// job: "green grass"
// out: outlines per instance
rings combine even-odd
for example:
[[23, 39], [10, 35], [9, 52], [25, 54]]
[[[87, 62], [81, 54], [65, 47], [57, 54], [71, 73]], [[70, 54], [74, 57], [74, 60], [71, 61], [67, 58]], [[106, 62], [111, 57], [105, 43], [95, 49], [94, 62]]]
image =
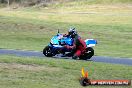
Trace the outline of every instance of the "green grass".
[[75, 4], [80, 5], [94, 4], [114, 4], [127, 3], [132, 3], [132, 0], [75, 0], [71, 3], [77, 5]]
[[[102, 56], [123, 57], [127, 57], [131, 58], [132, 56], [131, 51], [132, 53], [132, 24], [131, 26], [132, 20], [132, 13], [131, 0], [83, 0], [76, 2], [71, 2], [50, 6], [46, 8], [33, 8], [35, 7], [22, 8], [14, 10], [7, 8], [0, 9], [0, 48], [14, 49], [31, 50], [35, 50], [42, 51], [43, 47], [48, 44], [52, 36], [56, 34], [58, 28], [62, 33], [66, 33], [70, 25], [71, 26], [75, 26], [83, 39], [89, 38], [93, 38], [98, 40], [98, 44], [95, 48], [95, 55]], [[19, 57], [8, 55], [0, 55], [0, 88], [82, 88], [78, 81], [78, 80], [81, 75], [81, 68], [84, 67], [89, 73], [89, 78], [92, 79], [132, 79], [132, 66], [100, 63], [89, 61], [68, 60], [62, 59], [57, 59], [42, 57], [44, 58], [34, 57]], [[125, 87], [119, 86], [114, 87], [117, 88], [123, 88]], [[75, 14], [78, 13], [84, 13], [84, 12], [89, 14]], [[99, 4], [96, 3], [101, 1], [103, 1]], [[96, 88], [93, 86], [89, 88]], [[98, 88], [103, 88], [101, 87], [98, 86]], [[128, 4], [123, 4], [124, 2]], [[111, 4], [107, 4], [111, 2]], [[105, 88], [107, 86], [103, 86]]]
[[90, 5], [125, 5], [123, 4], [131, 5], [132, 4], [132, 0], [75, 0], [69, 1], [71, 0], [67, 1], [64, 1], [60, 0], [62, 1], [55, 4], [50, 4], [49, 7], [58, 8], [66, 8], [64, 9], [71, 8], [75, 8], [73, 9], [78, 8], [90, 7], [88, 6]]
[[[70, 26], [74, 26], [77, 28], [78, 32], [82, 37], [84, 39], [89, 38], [93, 38], [98, 40], [98, 44], [95, 48], [95, 55], [102, 56], [124, 57], [128, 57], [131, 58], [132, 56], [131, 51], [132, 53], [132, 45], [131, 47], [132, 41], [132, 24], [131, 26], [132, 20], [132, 8], [128, 5], [124, 4], [126, 5], [107, 5], [92, 5], [86, 8], [87, 7], [75, 8], [69, 8], [65, 9], [65, 7], [53, 9], [54, 8], [39, 8], [41, 9], [35, 8], [28, 8], [13, 10], [5, 9], [1, 9], [0, 12], [0, 48], [18, 49], [31, 50], [36, 50], [41, 51], [45, 45], [46, 46], [48, 44], [52, 36], [56, 34], [58, 28], [59, 29], [61, 30], [59, 31], [65, 34]], [[86, 12], [89, 14], [74, 14], [77, 12]], [[52, 12], [56, 12], [57, 14], [52, 13]]]
[[[3, 88], [46, 88], [82, 88], [78, 80], [81, 76], [81, 68], [84, 67], [86, 72], [87, 70], [89, 73], [89, 78], [92, 79], [132, 79], [132, 67], [130, 66], [121, 65], [107, 64], [94, 62], [88, 61], [69, 60], [61, 59], [55, 59], [49, 58], [43, 57], [45, 58], [27, 57], [20, 57], [3, 55], [1, 56], [0, 57], [0, 87]], [[89, 88], [96, 88], [97, 86], [96, 87], [93, 86]], [[117, 88], [125, 88], [120, 86], [121, 87], [114, 87]], [[101, 87], [100, 87], [98, 86], [98, 88], [103, 88]], [[105, 88], [106, 88], [106, 86], [103, 87]], [[112, 87], [107, 87], [109, 88], [111, 88]]]

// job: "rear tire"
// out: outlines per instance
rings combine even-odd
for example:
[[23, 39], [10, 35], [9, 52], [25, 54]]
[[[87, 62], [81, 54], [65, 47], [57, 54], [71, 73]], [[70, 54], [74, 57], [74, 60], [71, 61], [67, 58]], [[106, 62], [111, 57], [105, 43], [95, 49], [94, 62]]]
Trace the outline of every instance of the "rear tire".
[[51, 48], [48, 46], [46, 46], [43, 50], [43, 54], [48, 57], [52, 57], [53, 55], [51, 51]]
[[92, 47], [88, 47], [87, 49], [86, 47], [86, 50], [85, 54], [80, 56], [79, 58], [83, 60], [86, 60], [91, 58], [94, 54], [94, 49]]

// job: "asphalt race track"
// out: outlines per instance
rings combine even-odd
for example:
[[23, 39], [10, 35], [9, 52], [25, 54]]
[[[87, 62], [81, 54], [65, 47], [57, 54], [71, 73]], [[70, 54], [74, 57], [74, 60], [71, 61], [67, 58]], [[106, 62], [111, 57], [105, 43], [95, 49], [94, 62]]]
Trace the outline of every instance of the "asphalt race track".
[[[95, 56], [93, 57], [89, 60], [88, 61], [100, 62], [109, 63], [116, 64], [131, 65], [132, 67], [132, 59], [124, 58], [120, 58], [106, 57], [99, 56]], [[17, 50], [12, 50], [4, 49], [0, 49], [0, 55], [9, 54], [19, 56], [34, 57], [43, 57], [45, 56], [41, 53], [43, 52], [35, 51], [31, 51]], [[60, 57], [59, 55], [52, 58], [60, 58], [67, 59], [71, 60], [71, 58], [67, 57]]]

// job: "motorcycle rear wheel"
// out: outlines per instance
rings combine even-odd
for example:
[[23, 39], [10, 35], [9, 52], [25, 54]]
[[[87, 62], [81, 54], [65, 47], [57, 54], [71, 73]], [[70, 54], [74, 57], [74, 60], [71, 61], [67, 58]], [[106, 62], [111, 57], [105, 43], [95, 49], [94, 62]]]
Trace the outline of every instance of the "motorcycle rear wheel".
[[79, 58], [82, 60], [84, 60], [91, 59], [91, 58], [94, 54], [94, 49], [92, 47], [88, 47], [87, 49], [86, 47], [86, 53], [85, 54], [80, 56]]

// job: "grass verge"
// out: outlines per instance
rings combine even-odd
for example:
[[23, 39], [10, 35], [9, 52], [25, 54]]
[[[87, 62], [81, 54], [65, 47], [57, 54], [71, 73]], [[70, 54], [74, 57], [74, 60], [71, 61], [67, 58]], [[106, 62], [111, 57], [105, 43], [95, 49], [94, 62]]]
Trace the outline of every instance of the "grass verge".
[[[89, 74], [89, 78], [94, 79], [132, 79], [132, 68], [131, 66], [121, 65], [107, 64], [103, 63], [99, 63], [87, 61], [68, 60], [62, 59], [55, 59], [49, 58], [43, 57], [45, 58], [27, 57], [20, 57], [3, 55], [1, 56], [0, 57], [0, 87], [5, 88], [37, 88], [35, 87], [42, 88], [82, 88], [78, 81], [78, 80], [81, 75], [81, 68], [84, 67], [87, 72], [88, 70]], [[121, 87], [116, 86], [115, 88], [125, 88], [120, 86]], [[94, 86], [93, 86], [89, 88], [94, 88]], [[106, 86], [102, 86], [105, 88], [106, 88]], [[101, 88], [103, 87], [99, 87], [97, 88]], [[107, 87], [110, 88], [112, 87]]]

